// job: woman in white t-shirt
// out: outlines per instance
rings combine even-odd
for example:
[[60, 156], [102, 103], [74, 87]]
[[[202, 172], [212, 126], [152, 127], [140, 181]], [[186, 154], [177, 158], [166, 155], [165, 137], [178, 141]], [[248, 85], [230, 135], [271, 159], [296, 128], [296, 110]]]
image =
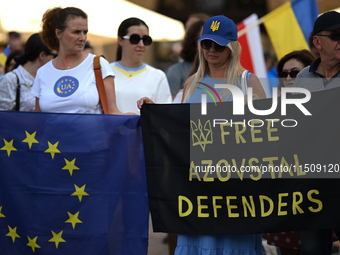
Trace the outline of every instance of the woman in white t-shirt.
[[[51, 49], [58, 51], [58, 56], [39, 69], [32, 89], [32, 94], [36, 96], [36, 112], [42, 112], [77, 113], [87, 113], [98, 114], [102, 113], [93, 66], [94, 55], [83, 51], [87, 37], [88, 27], [87, 14], [80, 9], [73, 7], [62, 8], [58, 7], [46, 11], [43, 15], [41, 37], [44, 43]], [[110, 114], [121, 114], [116, 104], [114, 84], [114, 73], [108, 62], [104, 59], [100, 58], [101, 67], [108, 104], [108, 109]]]
[[115, 74], [115, 90], [117, 97], [117, 105], [120, 110], [124, 112], [132, 112], [140, 115], [140, 112], [136, 105], [136, 101], [145, 95], [156, 103], [171, 103], [172, 100], [169, 85], [165, 73], [162, 71], [144, 63], [143, 60], [149, 47], [152, 43], [152, 39], [149, 35], [149, 31], [148, 27], [144, 21], [137, 18], [128, 18], [121, 23], [118, 29], [118, 38], [117, 61], [111, 64], [112, 67]]

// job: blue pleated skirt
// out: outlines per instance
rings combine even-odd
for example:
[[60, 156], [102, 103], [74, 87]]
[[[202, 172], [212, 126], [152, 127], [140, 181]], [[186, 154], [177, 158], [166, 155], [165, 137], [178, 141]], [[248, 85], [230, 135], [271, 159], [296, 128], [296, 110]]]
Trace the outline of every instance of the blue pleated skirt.
[[263, 255], [262, 240], [262, 236], [259, 234], [239, 234], [217, 235], [187, 235], [179, 234], [176, 248], [175, 255]]

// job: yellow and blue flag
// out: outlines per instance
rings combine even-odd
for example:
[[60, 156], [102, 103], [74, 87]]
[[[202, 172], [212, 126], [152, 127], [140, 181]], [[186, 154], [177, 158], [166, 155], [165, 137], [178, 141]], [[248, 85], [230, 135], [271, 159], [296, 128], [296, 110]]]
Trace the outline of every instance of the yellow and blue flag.
[[31, 254], [83, 254], [110, 255], [131, 254], [146, 255], [148, 244], [149, 211], [145, 172], [144, 156], [140, 120], [140, 116], [126, 116], [59, 114], [12, 112], [0, 112], [0, 254], [12, 255]]
[[5, 65], [7, 58], [11, 51], [9, 46], [7, 46], [0, 54], [0, 63], [4, 68], [5, 66]]
[[318, 16], [319, 12], [316, 0], [295, 0], [291, 2], [287, 2], [274, 10], [263, 17], [265, 27], [273, 46], [278, 59], [280, 59], [285, 55], [293, 51], [305, 49], [309, 50], [308, 39], [313, 29], [314, 23]]

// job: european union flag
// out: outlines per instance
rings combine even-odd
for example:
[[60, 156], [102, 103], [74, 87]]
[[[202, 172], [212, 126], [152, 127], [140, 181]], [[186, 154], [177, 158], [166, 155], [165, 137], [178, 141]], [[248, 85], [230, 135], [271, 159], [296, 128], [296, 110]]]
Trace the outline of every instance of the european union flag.
[[144, 157], [140, 121], [140, 116], [85, 115], [12, 112], [0, 112], [0, 254], [12, 255], [31, 254], [97, 254], [147, 254], [149, 216]]

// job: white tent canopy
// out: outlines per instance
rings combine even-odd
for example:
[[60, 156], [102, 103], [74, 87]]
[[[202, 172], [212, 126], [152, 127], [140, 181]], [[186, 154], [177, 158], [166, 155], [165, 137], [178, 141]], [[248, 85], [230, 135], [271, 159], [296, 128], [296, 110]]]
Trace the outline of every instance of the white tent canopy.
[[131, 17], [137, 17], [145, 21], [149, 28], [150, 34], [154, 41], [174, 41], [181, 40], [184, 36], [185, 31], [182, 22], [173, 19], [149, 10], [127, 1], [123, 0], [116, 0], [106, 1], [102, 0], [92, 1], [66, 0], [2, 0], [0, 4], [0, 41], [5, 41], [7, 36], [7, 32], [12, 31], [16, 31], [24, 34], [31, 34], [40, 31], [40, 27], [42, 15], [47, 9], [58, 6], [63, 7], [78, 7], [88, 14], [89, 38], [92, 44], [101, 44], [112, 41], [116, 37], [119, 24], [125, 19]]

